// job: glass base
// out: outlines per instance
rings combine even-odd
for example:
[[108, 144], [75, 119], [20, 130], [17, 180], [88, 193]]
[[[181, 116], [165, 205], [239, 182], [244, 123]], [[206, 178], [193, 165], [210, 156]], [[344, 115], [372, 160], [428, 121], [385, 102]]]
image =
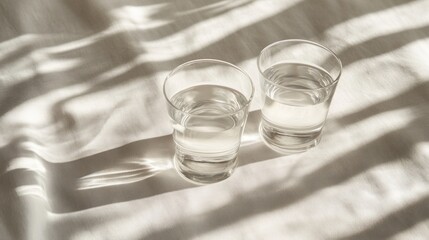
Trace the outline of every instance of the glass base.
[[185, 154], [180, 149], [176, 148], [176, 153], [174, 157], [174, 163], [176, 170], [182, 178], [194, 184], [202, 185], [214, 183], [224, 180], [230, 177], [236, 167], [238, 162], [237, 157], [237, 153], [235, 150], [233, 154], [219, 155], [201, 156]]
[[259, 133], [261, 137], [266, 146], [275, 151], [279, 153], [287, 155], [304, 152], [308, 150], [317, 146], [321, 139], [321, 130], [304, 133], [302, 132], [297, 132], [289, 130], [284, 130], [265, 125], [261, 122], [259, 129]]

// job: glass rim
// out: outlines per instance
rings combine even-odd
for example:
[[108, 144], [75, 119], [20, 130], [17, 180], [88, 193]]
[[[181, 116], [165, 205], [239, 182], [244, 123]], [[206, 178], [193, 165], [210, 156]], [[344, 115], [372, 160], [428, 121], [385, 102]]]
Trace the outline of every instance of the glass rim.
[[[261, 69], [261, 55], [270, 48], [277, 45], [284, 43], [303, 43], [313, 45], [317, 47], [319, 47], [325, 50], [333, 56], [337, 62], [339, 66], [339, 72], [337, 77], [332, 79], [334, 79], [334, 80], [326, 86], [311, 89], [311, 91], [318, 90], [320, 90], [328, 88], [334, 85], [339, 81], [340, 77], [342, 74], [342, 67], [343, 69], [342, 63], [338, 56], [329, 48], [325, 46], [315, 42], [307, 40], [301, 39], [285, 39], [287, 40], [282, 40], [275, 42], [272, 43], [263, 48], [260, 52], [257, 58], [257, 64], [258, 70], [261, 76], [266, 80], [277, 87], [288, 89], [295, 91], [310, 91], [306, 89], [298, 89], [290, 87], [280, 85], [266, 78]], [[324, 68], [320, 67], [321, 68], [325, 71], [326, 71]], [[327, 74], [331, 75], [329, 72]]]
[[[175, 110], [188, 115], [193, 116], [205, 118], [215, 118], [229, 116], [233, 115], [243, 110], [249, 106], [254, 96], [255, 88], [252, 79], [249, 74], [237, 66], [228, 62], [216, 59], [210, 59], [197, 59], [185, 62], [181, 64], [172, 70], [166, 77], [164, 81], [163, 88], [163, 93], [164, 97], [169, 105], [173, 107]], [[166, 90], [166, 85], [168, 80], [172, 78], [175, 73], [184, 68], [190, 65], [197, 64], [200, 63], [216, 63], [226, 65], [233, 68], [237, 70], [241, 73], [248, 79], [250, 83], [251, 91], [250, 95], [245, 104], [238, 109], [230, 113], [226, 113], [213, 116], [208, 116], [190, 113], [182, 110], [178, 108], [172, 103], [167, 95]]]

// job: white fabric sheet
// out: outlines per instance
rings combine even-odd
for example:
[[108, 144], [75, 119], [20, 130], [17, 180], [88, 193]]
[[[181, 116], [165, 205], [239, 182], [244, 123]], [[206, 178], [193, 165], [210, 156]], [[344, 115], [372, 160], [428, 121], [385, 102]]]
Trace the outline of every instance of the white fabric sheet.
[[[90, 239], [315, 239], [429, 239], [429, 1], [371, 0], [237, 0], [233, 1], [189, 0], [2, 0], [0, 7], [0, 239], [69, 239], [73, 240]], [[239, 155], [240, 164], [233, 176], [222, 182], [205, 186], [195, 186], [181, 179], [174, 170], [171, 161], [174, 150], [169, 121], [161, 89], [164, 78], [176, 65], [198, 58], [216, 58], [238, 65], [250, 74], [257, 88]], [[331, 108], [321, 144], [308, 152], [283, 157], [265, 147], [258, 138], [257, 127], [260, 116], [260, 96], [256, 58], [261, 49], [272, 42], [293, 37], [320, 42], [336, 51], [343, 62], [344, 68]]]

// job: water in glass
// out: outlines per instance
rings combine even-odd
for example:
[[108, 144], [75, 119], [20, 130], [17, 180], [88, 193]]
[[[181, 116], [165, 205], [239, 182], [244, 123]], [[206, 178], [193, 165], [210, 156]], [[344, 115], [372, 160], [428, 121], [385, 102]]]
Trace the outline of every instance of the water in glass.
[[173, 135], [176, 146], [175, 163], [179, 173], [183, 174], [187, 179], [193, 180], [197, 183], [206, 183], [217, 182], [230, 176], [237, 163], [237, 153], [239, 148], [241, 136], [246, 119], [245, 118], [247, 109], [243, 109], [248, 100], [239, 92], [233, 89], [221, 86], [211, 85], [199, 85], [180, 91], [171, 98], [172, 104], [176, 107], [170, 109], [170, 116], [172, 116], [174, 131]]
[[264, 92], [264, 102], [262, 110], [262, 119], [260, 127], [260, 131], [262, 138], [268, 146], [279, 152], [301, 152], [316, 145], [320, 139], [321, 131], [327, 115], [330, 101], [333, 94], [329, 93], [335, 89], [327, 87], [334, 81], [328, 72], [322, 69], [313, 65], [298, 63], [290, 63], [286, 62], [273, 65], [263, 72], [262, 81]]

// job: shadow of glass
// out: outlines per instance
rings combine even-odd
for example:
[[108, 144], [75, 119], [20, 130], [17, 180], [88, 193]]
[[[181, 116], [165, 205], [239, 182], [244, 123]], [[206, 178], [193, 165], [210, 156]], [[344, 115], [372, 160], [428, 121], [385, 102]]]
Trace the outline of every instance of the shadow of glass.
[[[191, 187], [198, 187], [182, 179], [175, 171], [172, 161], [174, 153], [174, 142], [171, 135], [138, 141], [104, 152], [65, 163], [58, 163], [44, 162], [48, 173], [47, 190], [52, 212], [70, 212], [118, 202], [134, 200]], [[239, 166], [269, 159], [280, 155], [267, 148], [259, 139], [258, 130], [260, 111], [250, 112], [243, 136], [243, 146], [239, 154]]]
[[238, 155], [238, 167], [253, 163], [271, 159], [282, 156], [285, 156], [272, 150], [265, 145], [262, 141], [259, 134], [259, 125], [261, 117], [261, 110], [250, 112], [247, 120], [245, 129], [241, 140], [240, 149]]
[[67, 212], [80, 210], [102, 205], [150, 196], [158, 191], [171, 191], [178, 185], [166, 186], [165, 181], [171, 180], [172, 165], [171, 160], [174, 150], [171, 136], [165, 136], [156, 138], [143, 140], [135, 142], [110, 150], [66, 163], [54, 163], [46, 162], [46, 167], [48, 174], [47, 189], [52, 211], [57, 212]]
[[[47, 153], [39, 154], [46, 146], [39, 149], [34, 147], [43, 145], [35, 139], [22, 137], [0, 149], [0, 154], [3, 159], [11, 159], [10, 161], [0, 161], [0, 170], [5, 173], [8, 166], [13, 159], [18, 158], [23, 155], [22, 148], [25, 142], [32, 142], [32, 147], [25, 149], [27, 153], [37, 157], [43, 164], [46, 174], [42, 181], [49, 203], [50, 210], [54, 212], [70, 212], [113, 203], [133, 200], [191, 187], [197, 187], [182, 179], [174, 170], [171, 158], [174, 154], [174, 143], [171, 135], [161, 137], [132, 142], [124, 146], [65, 163], [55, 163], [47, 161], [40, 158]], [[274, 156], [281, 156], [263, 145], [260, 141], [257, 133], [260, 115], [260, 111], [250, 112], [243, 137], [243, 148], [240, 152], [239, 157], [240, 166], [268, 159]], [[12, 172], [8, 176], [18, 176]], [[29, 165], [28, 169], [34, 167]]]
[[138, 159], [140, 160], [125, 162], [112, 168], [92, 173], [86, 176], [80, 178], [77, 184], [77, 190], [83, 190], [92, 189], [106, 187], [120, 185], [133, 183], [141, 181], [151, 177], [163, 171], [167, 170], [171, 168], [170, 164], [166, 164], [158, 159]]

